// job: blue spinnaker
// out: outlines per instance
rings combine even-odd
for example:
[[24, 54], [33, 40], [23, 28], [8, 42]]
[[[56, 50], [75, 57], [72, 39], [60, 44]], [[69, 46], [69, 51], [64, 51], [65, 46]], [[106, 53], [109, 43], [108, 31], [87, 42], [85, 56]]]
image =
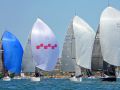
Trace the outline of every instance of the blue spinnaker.
[[11, 72], [17, 74], [19, 74], [21, 71], [21, 66], [23, 53], [23, 49], [19, 41], [14, 35], [7, 31], [5, 31], [2, 38], [2, 45], [4, 52], [4, 65], [5, 69], [6, 69]]

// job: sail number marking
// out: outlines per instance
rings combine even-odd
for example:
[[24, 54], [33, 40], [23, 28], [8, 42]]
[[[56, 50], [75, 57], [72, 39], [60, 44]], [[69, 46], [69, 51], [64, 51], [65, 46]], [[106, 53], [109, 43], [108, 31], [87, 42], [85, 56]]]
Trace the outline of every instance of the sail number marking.
[[42, 43], [41, 44], [36, 46], [36, 49], [43, 49], [41, 48], [46, 49], [53, 49], [57, 48], [57, 44], [51, 45], [53, 44], [49, 44], [45, 45]]

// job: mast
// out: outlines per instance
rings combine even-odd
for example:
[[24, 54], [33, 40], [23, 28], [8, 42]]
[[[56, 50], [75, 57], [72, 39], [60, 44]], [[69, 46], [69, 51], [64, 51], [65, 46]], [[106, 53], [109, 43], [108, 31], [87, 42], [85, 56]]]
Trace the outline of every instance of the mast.
[[108, 8], [110, 5], [110, 1], [108, 0]]

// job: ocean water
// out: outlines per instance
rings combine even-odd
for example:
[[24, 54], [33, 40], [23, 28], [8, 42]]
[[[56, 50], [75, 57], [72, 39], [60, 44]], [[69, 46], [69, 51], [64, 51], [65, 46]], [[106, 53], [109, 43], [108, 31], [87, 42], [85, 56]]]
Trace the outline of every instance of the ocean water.
[[114, 82], [102, 82], [101, 80], [95, 79], [90, 80], [90, 79], [83, 80], [83, 82], [78, 83], [72, 82], [67, 79], [45, 79], [39, 82], [32, 82], [29, 80], [14, 80], [7, 82], [0, 80], [0, 90], [120, 90], [120, 81]]

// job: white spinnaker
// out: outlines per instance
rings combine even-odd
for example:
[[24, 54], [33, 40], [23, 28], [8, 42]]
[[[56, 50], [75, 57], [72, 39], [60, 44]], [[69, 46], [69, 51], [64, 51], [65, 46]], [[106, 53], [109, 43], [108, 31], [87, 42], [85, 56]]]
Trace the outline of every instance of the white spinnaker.
[[46, 71], [50, 71], [53, 70], [58, 60], [59, 52], [59, 47], [55, 36], [52, 31], [42, 20], [38, 19], [37, 19], [32, 29], [31, 36], [31, 46], [32, 50], [33, 58], [37, 64], [36, 66], [41, 69]]
[[119, 66], [120, 66], [120, 11], [116, 10], [116, 9], [111, 7], [107, 7], [103, 12], [100, 19], [100, 39], [101, 49], [104, 61], [105, 61], [110, 64], [112, 65]]
[[89, 69], [91, 69], [91, 61], [93, 46], [94, 41], [95, 37], [95, 33], [91, 27], [83, 20], [77, 16], [75, 16], [73, 20], [73, 27], [75, 39], [76, 51], [76, 60], [77, 64], [81, 66], [82, 67]]

